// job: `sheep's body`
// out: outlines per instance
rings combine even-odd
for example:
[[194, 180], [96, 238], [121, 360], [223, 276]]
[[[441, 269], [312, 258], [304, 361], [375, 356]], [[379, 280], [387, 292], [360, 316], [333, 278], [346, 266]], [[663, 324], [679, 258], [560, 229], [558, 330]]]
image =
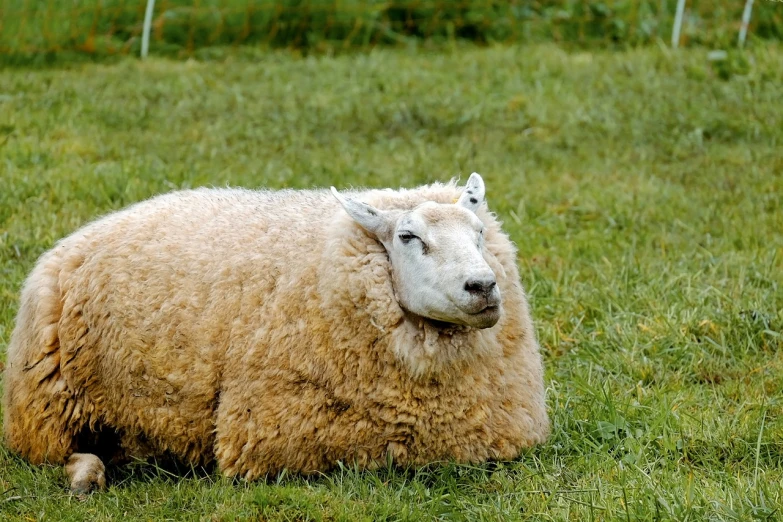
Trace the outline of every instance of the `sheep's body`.
[[[96, 221], [63, 240], [41, 258], [23, 288], [17, 324], [8, 349], [4, 402], [6, 441], [10, 448], [34, 462], [65, 462], [74, 451], [89, 452], [94, 433], [117, 434], [120, 456], [173, 455], [194, 463], [216, 460], [223, 473], [253, 478], [286, 469], [303, 472], [326, 470], [340, 460], [370, 467], [391, 457], [402, 466], [450, 458], [465, 462], [515, 458], [522, 448], [544, 440], [548, 432], [540, 356], [515, 261], [515, 250], [492, 215], [482, 208], [478, 213], [486, 228], [486, 258], [503, 296], [503, 314], [495, 327], [482, 330], [434, 322], [409, 314], [399, 307], [391, 284], [389, 261], [383, 246], [349, 218], [327, 191], [261, 192], [223, 189], [178, 192], [151, 199]], [[423, 201], [454, 202], [461, 192], [456, 186], [438, 184], [409, 191], [369, 191], [360, 196], [379, 208], [412, 208]]]

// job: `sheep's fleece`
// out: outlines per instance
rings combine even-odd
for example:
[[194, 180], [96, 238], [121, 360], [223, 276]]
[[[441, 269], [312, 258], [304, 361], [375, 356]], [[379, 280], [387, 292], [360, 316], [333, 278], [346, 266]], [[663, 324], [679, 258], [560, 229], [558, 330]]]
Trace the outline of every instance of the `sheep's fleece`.
[[[7, 446], [33, 463], [66, 463], [75, 490], [104, 485], [102, 460], [118, 463], [132, 457], [171, 456], [197, 465], [216, 462], [223, 474], [253, 479], [286, 470], [304, 473], [327, 471], [340, 461], [368, 469], [391, 461], [402, 466], [449, 460], [470, 463], [517, 457], [521, 449], [544, 441], [549, 432], [540, 355], [525, 295], [518, 273], [515, 249], [483, 202], [474, 211], [484, 225], [483, 257], [494, 273], [502, 296], [502, 313], [494, 327], [480, 329], [421, 318], [399, 306], [388, 254], [382, 243], [351, 218], [329, 191], [199, 189], [167, 193], [101, 218], [62, 240], [41, 257], [22, 289], [20, 309], [8, 349], [4, 399], [4, 427]], [[340, 193], [380, 209], [412, 209], [427, 201], [453, 205], [465, 189], [452, 182], [404, 190], [347, 191]]]

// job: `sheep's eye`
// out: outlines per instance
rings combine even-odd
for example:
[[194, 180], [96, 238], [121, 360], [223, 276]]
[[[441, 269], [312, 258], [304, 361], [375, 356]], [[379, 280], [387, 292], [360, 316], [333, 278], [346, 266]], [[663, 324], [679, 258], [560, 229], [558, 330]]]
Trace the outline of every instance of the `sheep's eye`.
[[419, 237], [409, 232], [405, 231], [398, 234], [398, 238], [402, 241], [403, 244], [407, 245], [411, 243], [411, 241], [416, 240], [421, 244], [422, 252], [426, 256], [429, 252], [429, 248], [427, 244]]
[[398, 238], [404, 243], [402, 244], [407, 244], [411, 242], [411, 241], [415, 239], [419, 239], [417, 236], [409, 232], [403, 232], [399, 234], [398, 233]]

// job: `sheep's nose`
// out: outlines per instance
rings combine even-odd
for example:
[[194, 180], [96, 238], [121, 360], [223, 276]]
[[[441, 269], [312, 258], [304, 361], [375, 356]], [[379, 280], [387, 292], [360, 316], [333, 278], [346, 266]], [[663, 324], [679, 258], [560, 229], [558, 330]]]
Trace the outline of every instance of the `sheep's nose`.
[[486, 278], [480, 279], [477, 278], [468, 280], [463, 287], [468, 293], [488, 296], [492, 291], [496, 285], [496, 282], [494, 278]]

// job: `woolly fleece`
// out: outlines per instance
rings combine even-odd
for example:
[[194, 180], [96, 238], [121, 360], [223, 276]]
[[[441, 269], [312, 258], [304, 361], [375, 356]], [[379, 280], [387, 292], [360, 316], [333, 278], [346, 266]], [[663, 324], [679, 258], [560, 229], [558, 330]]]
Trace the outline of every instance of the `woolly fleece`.
[[[382, 245], [353, 221], [327, 191], [255, 191], [232, 189], [199, 189], [162, 195], [99, 219], [66, 238], [42, 256], [24, 285], [5, 372], [4, 425], [7, 446], [33, 463], [65, 463], [74, 452], [95, 453], [91, 443], [107, 432], [118, 437], [117, 459], [169, 454], [193, 463], [216, 462], [224, 474], [252, 479], [286, 470], [305, 473], [330, 470], [339, 460], [370, 468], [391, 459], [398, 465], [417, 465], [446, 459], [474, 463], [492, 459], [514, 459], [523, 448], [544, 441], [549, 432], [540, 355], [516, 262], [516, 250], [485, 205], [476, 212], [485, 225], [485, 259], [495, 273], [503, 300], [503, 315], [494, 327], [482, 330], [433, 322], [410, 314], [399, 306], [392, 286], [389, 260]], [[452, 182], [399, 191], [345, 192], [380, 209], [411, 209], [424, 201], [454, 203], [463, 191]]]

